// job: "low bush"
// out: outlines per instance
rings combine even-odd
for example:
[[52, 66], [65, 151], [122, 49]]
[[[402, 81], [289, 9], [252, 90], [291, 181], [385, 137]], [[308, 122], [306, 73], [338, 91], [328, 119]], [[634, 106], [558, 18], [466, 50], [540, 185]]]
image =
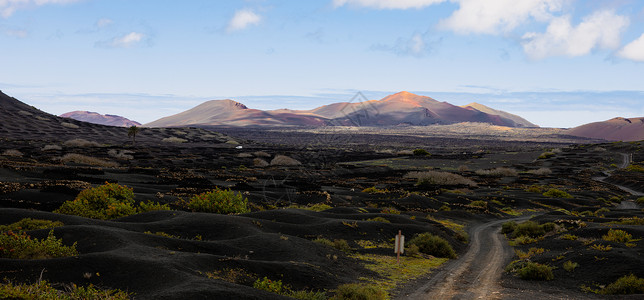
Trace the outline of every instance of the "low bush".
[[157, 210], [170, 210], [169, 206], [160, 204], [155, 202], [142, 202], [137, 206], [135, 203], [133, 189], [126, 186], [122, 186], [114, 183], [107, 183], [103, 185], [81, 191], [74, 200], [65, 202], [54, 212], [63, 214], [72, 215], [96, 219], [113, 219], [148, 211]]
[[549, 189], [549, 190], [543, 193], [543, 196], [551, 198], [573, 198], [573, 196], [568, 193], [567, 192], [556, 189]]
[[224, 190], [217, 188], [212, 191], [203, 193], [192, 197], [189, 201], [187, 206], [190, 209], [197, 212], [204, 212], [224, 214], [237, 213], [245, 213], [250, 211], [247, 198], [244, 198], [241, 193], [237, 193], [230, 190]]
[[566, 270], [568, 272], [573, 272], [579, 265], [578, 263], [570, 261], [566, 261], [563, 265], [564, 270]]
[[333, 241], [323, 238], [318, 238], [312, 241], [326, 246], [332, 247], [344, 252], [349, 252], [352, 250], [349, 246], [347, 241], [342, 239], [337, 239]]
[[62, 240], [56, 238], [53, 234], [53, 230], [49, 232], [48, 237], [40, 240], [36, 238], [32, 238], [24, 232], [14, 233], [11, 231], [0, 233], [0, 257], [4, 258], [21, 259], [47, 259], [52, 258], [74, 256], [78, 255], [75, 242], [72, 246], [67, 246], [63, 245]]
[[514, 241], [516, 244], [523, 245], [534, 243], [538, 241], [538, 239], [527, 236], [520, 236], [516, 238], [515, 237]]
[[537, 158], [540, 159], [547, 159], [555, 156], [556, 154], [553, 152], [544, 152]]
[[370, 187], [362, 190], [363, 193], [376, 194], [384, 194], [389, 192], [388, 190], [384, 189], [379, 189], [374, 186], [375, 187]]
[[533, 185], [525, 189], [526, 192], [537, 193], [541, 193], [543, 192], [543, 188], [540, 186], [537, 185]]
[[59, 159], [63, 163], [73, 162], [76, 163], [103, 167], [114, 168], [119, 166], [119, 164], [115, 162], [108, 161], [97, 158], [87, 156], [80, 154], [72, 153], [68, 153], [70, 154], [66, 154]]
[[336, 294], [329, 300], [383, 300], [388, 299], [388, 295], [386, 291], [379, 286], [375, 285], [351, 284], [342, 284], [336, 290]]
[[254, 288], [278, 294], [281, 294], [283, 291], [283, 284], [281, 280], [271, 280], [266, 277], [264, 277], [264, 278], [256, 280], [253, 285]]
[[625, 168], [626, 171], [631, 172], [644, 172], [644, 166], [635, 164], [631, 164]]
[[182, 138], [174, 137], [170, 137], [162, 139], [162, 142], [171, 143], [176, 143], [178, 144], [187, 142], [187, 140]]
[[518, 173], [515, 169], [504, 167], [497, 167], [499, 168], [485, 170], [479, 169], [481, 170], [476, 170], [475, 173], [480, 176], [495, 177], [514, 177], [518, 175]]
[[73, 140], [68, 140], [63, 143], [64, 146], [69, 147], [99, 147], [102, 146], [98, 143], [93, 141], [89, 141], [84, 139], [71, 139]]
[[67, 128], [74, 129], [78, 129], [81, 127], [75, 124], [66, 122], [63, 122], [59, 124], [63, 125], [62, 126]]
[[621, 277], [614, 282], [608, 285], [599, 292], [602, 294], [613, 295], [636, 294], [640, 294], [644, 293], [644, 278], [639, 278], [633, 274], [632, 274]]
[[26, 218], [22, 219], [9, 225], [0, 225], [0, 232], [5, 231], [27, 231], [43, 229], [49, 229], [57, 227], [64, 226], [63, 222], [56, 221], [36, 219]]
[[438, 236], [433, 235], [429, 233], [422, 233], [417, 235], [409, 241], [409, 246], [414, 245], [418, 246], [420, 252], [438, 257], [452, 258], [456, 258], [456, 253], [448, 242], [444, 239]]
[[424, 149], [417, 149], [413, 150], [413, 155], [416, 156], [429, 156], [430, 154], [429, 152]]
[[297, 160], [287, 156], [283, 155], [277, 155], [271, 160], [270, 165], [275, 166], [295, 166], [302, 165], [300, 164], [302, 163]]
[[546, 175], [550, 175], [552, 174], [552, 170], [549, 168], [538, 168], [540, 169], [531, 170], [527, 171], [527, 173], [535, 175], [545, 176]]
[[6, 150], [0, 155], [4, 156], [21, 157], [23, 156], [23, 153], [18, 150], [12, 149], [8, 149], [10, 150]]
[[594, 244], [590, 246], [589, 249], [605, 252], [611, 251], [612, 250], [612, 246], [610, 245]]
[[418, 180], [417, 183], [418, 186], [447, 185], [459, 185], [476, 186], [475, 182], [460, 175], [446, 172], [430, 171], [425, 171], [423, 172], [410, 172], [403, 177], [408, 178], [414, 178]]
[[528, 280], [553, 280], [554, 276], [552, 271], [552, 267], [542, 264], [531, 262], [527, 262], [523, 267], [517, 270], [517, 274], [521, 279]]
[[640, 205], [644, 205], [644, 197], [639, 197], [635, 202]]
[[602, 239], [606, 241], [610, 241], [620, 243], [626, 243], [632, 240], [632, 235], [628, 233], [625, 231], [617, 229], [610, 229], [607, 233], [607, 234], [602, 236]]
[[487, 209], [488, 203], [484, 201], [480, 200], [476, 200], [478, 201], [472, 201], [470, 204], [470, 206], [477, 207], [485, 209]]
[[50, 144], [52, 145], [46, 145], [40, 150], [45, 151], [57, 151], [62, 150], [62, 147], [58, 145]]
[[567, 240], [577, 240], [578, 238], [578, 236], [570, 234], [564, 234], [560, 236], [560, 239]]
[[137, 213], [134, 203], [134, 194], [131, 188], [112, 183], [107, 183], [104, 185], [92, 188], [81, 191], [73, 201], [66, 201], [54, 212], [59, 213], [98, 219], [113, 219]]
[[367, 219], [367, 221], [373, 221], [378, 222], [389, 223], [391, 222], [387, 219], [383, 217], [375, 217], [373, 218]]
[[399, 215], [401, 212], [398, 210], [394, 208], [390, 207], [384, 207], [380, 212], [380, 213], [387, 214], [394, 214]]
[[507, 221], [502, 224], [501, 231], [504, 234], [508, 234], [512, 233], [516, 230], [517, 226], [517, 223], [514, 221]]
[[544, 253], [545, 249], [543, 248], [541, 248], [531, 247], [528, 252], [524, 252], [520, 250], [516, 249], [514, 250], [516, 255], [521, 259], [523, 260], [528, 259], [533, 256], [535, 255]]
[[513, 233], [514, 238], [515, 237], [526, 236], [530, 237], [535, 238], [539, 237], [545, 234], [545, 229], [537, 223], [533, 221], [527, 221], [518, 224]]
[[121, 151], [114, 149], [112, 149], [108, 151], [108, 155], [115, 158], [125, 160], [131, 160], [135, 158], [133, 157], [135, 156], [129, 155], [134, 153], [133, 151], [125, 150], [121, 150]]
[[5, 299], [28, 299], [51, 300], [57, 300], [61, 299], [68, 300], [79, 300], [83, 299], [94, 300], [125, 300], [130, 299], [130, 294], [126, 292], [118, 290], [102, 290], [91, 285], [84, 287], [73, 284], [65, 291], [58, 290], [54, 288], [46, 281], [40, 281], [33, 284], [14, 284], [10, 282], [0, 284], [0, 295]]

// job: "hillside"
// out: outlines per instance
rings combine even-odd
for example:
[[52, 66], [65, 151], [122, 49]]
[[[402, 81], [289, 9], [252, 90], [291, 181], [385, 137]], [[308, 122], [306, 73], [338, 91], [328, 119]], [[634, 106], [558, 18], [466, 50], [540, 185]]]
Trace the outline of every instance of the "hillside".
[[125, 127], [138, 126], [142, 125], [139, 122], [133, 121], [121, 116], [115, 115], [105, 114], [105, 115], [94, 112], [84, 111], [74, 111], [66, 113], [60, 115], [60, 117], [67, 118], [90, 123], [110, 126]]
[[591, 138], [605, 139], [611, 141], [637, 141], [644, 140], [644, 118], [621, 118], [617, 117], [606, 121], [590, 123], [567, 130], [565, 133], [570, 135]]

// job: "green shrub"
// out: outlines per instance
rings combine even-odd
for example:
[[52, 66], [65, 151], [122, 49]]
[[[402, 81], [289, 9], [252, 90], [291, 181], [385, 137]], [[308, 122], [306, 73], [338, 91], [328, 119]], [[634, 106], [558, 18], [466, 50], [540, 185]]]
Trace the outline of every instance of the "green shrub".
[[625, 168], [626, 171], [631, 172], [644, 172], [644, 166], [640, 165], [632, 164]]
[[139, 205], [139, 212], [160, 211], [165, 211], [170, 210], [170, 208], [168, 204], [161, 204], [157, 202], [149, 201], [147, 202], [141, 202]]
[[40, 281], [33, 284], [14, 284], [10, 282], [0, 284], [0, 294], [3, 299], [28, 299], [51, 300], [108, 300], [123, 300], [130, 299], [129, 294], [123, 291], [117, 290], [104, 290], [98, 289], [91, 284], [86, 287], [78, 286], [74, 284], [65, 292], [55, 289], [46, 281]]
[[348, 284], [343, 284], [337, 288], [335, 296], [332, 297], [331, 300], [383, 300], [388, 299], [388, 295], [386, 291], [379, 286], [375, 285]]
[[31, 237], [24, 232], [18, 233], [14, 233], [11, 231], [0, 233], [0, 257], [16, 259], [44, 259], [62, 257], [74, 256], [78, 255], [75, 242], [72, 246], [66, 246], [62, 244], [62, 240], [56, 238], [53, 234], [53, 229], [49, 234], [47, 238], [41, 240]]
[[278, 294], [281, 294], [283, 290], [283, 284], [281, 280], [277, 280], [275, 281], [271, 280], [266, 277], [264, 277], [264, 278], [256, 280], [253, 285], [254, 288]]
[[389, 192], [388, 190], [384, 189], [379, 189], [374, 186], [375, 187], [370, 187], [363, 190], [362, 191], [363, 193], [376, 194], [384, 194]]
[[640, 205], [644, 205], [644, 197], [641, 197], [637, 199], [636, 202], [636, 203]]
[[223, 190], [216, 188], [215, 190], [194, 196], [189, 201], [188, 208], [194, 211], [224, 214], [237, 213], [245, 213], [250, 211], [248, 207], [248, 200], [239, 193], [236, 193], [230, 190]]
[[632, 238], [632, 235], [628, 233], [625, 231], [617, 229], [610, 229], [607, 234], [602, 236], [603, 240], [621, 243], [625, 243], [629, 242]]
[[507, 234], [512, 233], [516, 230], [517, 224], [515, 221], [507, 221], [502, 224], [501, 231], [503, 234]]
[[516, 238], [515, 237], [514, 241], [516, 244], [523, 245], [534, 243], [538, 241], [538, 239], [527, 236], [520, 236]]
[[526, 192], [537, 193], [542, 193], [543, 191], [542, 187], [541, 187], [537, 185], [533, 185], [525, 189]]
[[478, 201], [472, 201], [470, 204], [470, 206], [478, 207], [486, 209], [488, 205], [488, 203], [484, 201], [480, 200], [476, 200]]
[[577, 240], [578, 238], [578, 236], [570, 234], [563, 234], [565, 235], [561, 235], [560, 238], [566, 240]]
[[456, 258], [456, 253], [448, 242], [444, 239], [438, 236], [433, 235], [429, 233], [421, 233], [416, 236], [409, 241], [409, 246], [414, 245], [418, 246], [420, 252], [438, 257], [452, 258]]
[[292, 291], [290, 292], [285, 294], [286, 296], [297, 299], [304, 300], [327, 300], [327, 297], [325, 292], [317, 291], [318, 292], [310, 291]]
[[517, 274], [521, 279], [528, 280], [551, 280], [555, 278], [552, 272], [552, 268], [549, 266], [532, 262], [527, 262], [523, 267], [517, 270]]
[[313, 242], [321, 244], [327, 246], [335, 248], [344, 252], [349, 252], [352, 250], [349, 246], [347, 241], [343, 239], [335, 239], [334, 241], [330, 241], [329, 239], [322, 238], [318, 238], [314, 240], [313, 241]]
[[66, 201], [54, 212], [59, 213], [98, 219], [112, 219], [122, 217], [129, 215], [136, 214], [137, 210], [134, 206], [134, 194], [131, 188], [112, 183], [108, 183], [98, 187], [88, 189], [81, 191], [73, 201]]
[[401, 212], [398, 210], [394, 208], [388, 207], [384, 207], [380, 212], [384, 214], [394, 214], [399, 215]]
[[413, 150], [414, 157], [415, 156], [429, 156], [430, 154], [429, 152], [424, 149], [417, 149]]
[[65, 225], [62, 222], [56, 221], [36, 219], [24, 218], [16, 222], [8, 225], [0, 225], [0, 232], [5, 231], [27, 231], [43, 229], [48, 229], [63, 226]]
[[409, 256], [410, 257], [419, 257], [420, 255], [420, 250], [418, 246], [414, 244], [410, 244], [412, 245], [408, 245], [406, 250], [405, 255]]
[[573, 198], [573, 196], [568, 193], [567, 192], [556, 189], [549, 189], [549, 190], [543, 193], [543, 196], [551, 198]]
[[389, 223], [391, 222], [387, 219], [383, 217], [375, 217], [373, 218], [367, 219], [367, 221], [373, 221], [378, 222]]
[[644, 278], [639, 278], [633, 274], [632, 274], [621, 277], [614, 282], [610, 284], [600, 291], [601, 294], [613, 295], [614, 294], [640, 294], [644, 293]]
[[439, 211], [451, 211], [451, 208], [447, 205], [442, 205], [439, 209]]
[[578, 263], [570, 261], [566, 261], [563, 265], [564, 270], [566, 270], [568, 272], [573, 272], [575, 268], [576, 268], [580, 265]]
[[515, 237], [526, 236], [534, 238], [539, 237], [545, 234], [545, 229], [537, 223], [533, 221], [527, 221], [519, 224], [517, 226], [513, 233], [514, 238]]

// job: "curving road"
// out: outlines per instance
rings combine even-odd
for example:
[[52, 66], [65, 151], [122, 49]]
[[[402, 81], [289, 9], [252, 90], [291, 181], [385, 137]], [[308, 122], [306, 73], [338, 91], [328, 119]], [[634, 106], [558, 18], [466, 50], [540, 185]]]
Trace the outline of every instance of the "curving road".
[[458, 259], [449, 262], [427, 283], [410, 295], [401, 295], [401, 299], [503, 299], [502, 289], [498, 284], [501, 275], [505, 266], [511, 259], [514, 254], [511, 247], [506, 243], [499, 229], [501, 224], [510, 220], [521, 221], [529, 219], [532, 215], [527, 215], [518, 218], [499, 220], [474, 226], [470, 231], [471, 240], [467, 252]]

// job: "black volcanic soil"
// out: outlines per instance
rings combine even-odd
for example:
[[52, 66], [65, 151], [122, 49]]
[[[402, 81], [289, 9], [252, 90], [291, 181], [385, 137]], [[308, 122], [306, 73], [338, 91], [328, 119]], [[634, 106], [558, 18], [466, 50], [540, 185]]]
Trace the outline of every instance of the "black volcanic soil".
[[[640, 174], [619, 170], [625, 153], [634, 153], [634, 163], [639, 164], [642, 152], [640, 143], [618, 143], [595, 145], [572, 145], [553, 149], [542, 144], [493, 141], [469, 146], [477, 151], [463, 151], [469, 141], [456, 141], [460, 146], [452, 149], [444, 144], [426, 148], [433, 155], [422, 157], [382, 150], [381, 144], [391, 144], [394, 149], [414, 149], [422, 146], [409, 138], [369, 135], [369, 143], [319, 143], [306, 146], [280, 143], [281, 135], [276, 135], [271, 145], [267, 135], [261, 143], [196, 128], [143, 129], [133, 146], [125, 129], [60, 119], [0, 96], [3, 112], [0, 127], [0, 226], [26, 218], [60, 220], [66, 225], [53, 231], [66, 244], [77, 243], [80, 256], [45, 260], [16, 260], [0, 258], [0, 277], [16, 282], [34, 282], [41, 277], [58, 285], [89, 284], [131, 291], [137, 299], [184, 299], [188, 298], [267, 299], [283, 297], [252, 288], [253, 280], [264, 277], [280, 280], [296, 289], [333, 291], [338, 285], [380, 276], [364, 267], [366, 263], [338, 250], [313, 242], [314, 238], [346, 239], [353, 252], [393, 255], [391, 249], [361, 247], [359, 240], [388, 243], [400, 229], [409, 237], [427, 231], [446, 239], [462, 257], [471, 249], [461, 234], [436, 220], [472, 225], [490, 223], [524, 214], [537, 213], [536, 221], [570, 222], [583, 221], [588, 226], [567, 231], [584, 239], [600, 239], [610, 227], [626, 230], [636, 239], [643, 239], [642, 226], [608, 225], [622, 217], [642, 216], [642, 209], [619, 210], [618, 203], [636, 198], [612, 184], [625, 185], [641, 192]], [[527, 282], [503, 273], [500, 284], [506, 298], [540, 297], [545, 292], [565, 298], [587, 298], [579, 286], [605, 285], [630, 272], [642, 278], [642, 241], [636, 241], [634, 248], [613, 243], [611, 252], [595, 253], [580, 241], [561, 240], [561, 234], [551, 235], [534, 244], [516, 247], [525, 251], [530, 247], [542, 247], [549, 250], [533, 259], [555, 266], [555, 281]], [[133, 187], [137, 202], [151, 200], [169, 204], [175, 211], [151, 212], [110, 221], [103, 221], [51, 213], [65, 201], [74, 199], [81, 190], [109, 182]], [[253, 212], [239, 215], [222, 215], [188, 212], [177, 201], [217, 187], [238, 191], [248, 198]], [[437, 170], [457, 173], [476, 182], [476, 186], [454, 185], [416, 186], [416, 180], [404, 177], [409, 171]], [[119, 164], [106, 167], [80, 162], [63, 162], [59, 159], [70, 152]], [[270, 161], [278, 155], [287, 155], [303, 162], [298, 166], [254, 166], [256, 158]], [[234, 282], [208, 278], [207, 273], [233, 269], [247, 274]], [[431, 275], [395, 288], [393, 297], [413, 292], [431, 279]], [[503, 167], [514, 168], [518, 175], [495, 177], [482, 175], [476, 170]], [[547, 198], [541, 192], [553, 188], [568, 191], [574, 198]], [[322, 203], [333, 208], [319, 213], [290, 207]], [[560, 265], [568, 259], [580, 263], [578, 270], [569, 274]], [[64, 142], [80, 138], [96, 143], [87, 145]], [[34, 237], [46, 237], [47, 230], [27, 232]], [[385, 192], [372, 194], [361, 191], [373, 186]], [[552, 150], [554, 156], [538, 160], [540, 153]], [[610, 173], [609, 184], [593, 179]], [[390, 223], [366, 221], [377, 216], [387, 219]], [[481, 268], [488, 262], [474, 260], [473, 269]], [[542, 167], [550, 170], [552, 174], [533, 174]], [[610, 211], [591, 216], [587, 214], [603, 208]], [[400, 214], [385, 213], [384, 208], [395, 208]], [[297, 137], [314, 141], [319, 136]], [[336, 136], [338, 142], [352, 137]]]

